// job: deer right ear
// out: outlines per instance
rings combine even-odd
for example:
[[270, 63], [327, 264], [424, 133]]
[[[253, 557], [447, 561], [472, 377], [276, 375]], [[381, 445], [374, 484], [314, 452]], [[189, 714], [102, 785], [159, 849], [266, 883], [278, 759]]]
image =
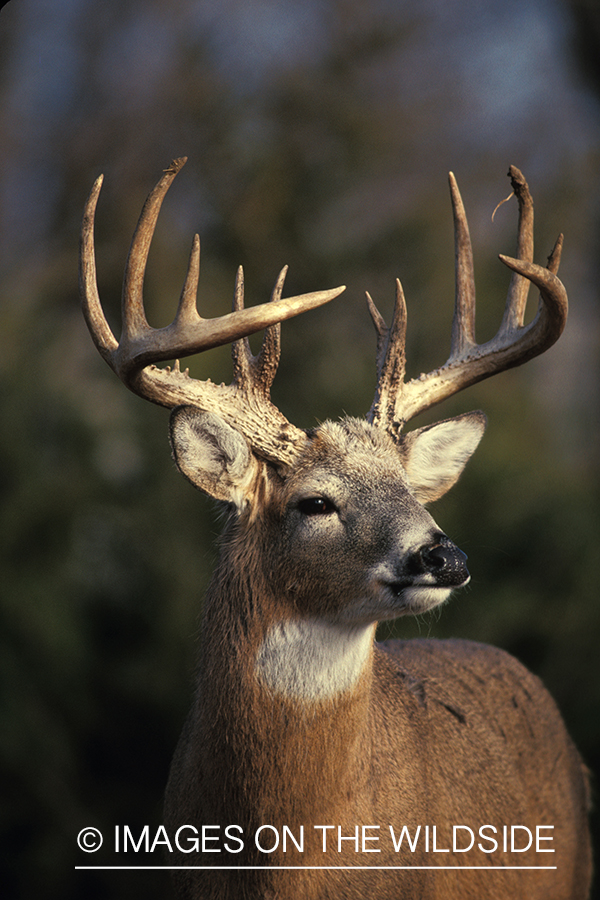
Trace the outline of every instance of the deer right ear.
[[235, 504], [239, 509], [245, 505], [248, 490], [255, 474], [256, 464], [245, 437], [216, 414], [204, 411], [192, 406], [179, 406], [172, 411], [170, 422], [170, 440], [175, 461], [180, 472], [195, 486], [213, 498]]

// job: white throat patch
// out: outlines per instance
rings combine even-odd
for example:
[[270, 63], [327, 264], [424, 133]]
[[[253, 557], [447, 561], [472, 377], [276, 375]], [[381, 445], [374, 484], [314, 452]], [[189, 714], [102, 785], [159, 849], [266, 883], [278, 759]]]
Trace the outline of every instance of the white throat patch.
[[260, 646], [256, 660], [256, 672], [259, 679], [273, 691], [293, 699], [308, 701], [324, 700], [351, 689], [357, 683], [370, 654], [374, 639], [375, 625], [371, 624], [354, 628], [328, 623], [314, 619], [282, 622], [271, 628]]

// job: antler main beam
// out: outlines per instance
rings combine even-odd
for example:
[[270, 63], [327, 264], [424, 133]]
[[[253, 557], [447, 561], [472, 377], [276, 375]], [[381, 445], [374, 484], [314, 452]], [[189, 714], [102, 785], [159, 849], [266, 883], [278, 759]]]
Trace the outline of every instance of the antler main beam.
[[[463, 204], [453, 173], [449, 176], [454, 218], [455, 242], [455, 277], [456, 293], [450, 355], [443, 367], [404, 383], [405, 366], [406, 305], [401, 285], [397, 281], [396, 300], [391, 327], [388, 329], [369, 295], [367, 301], [378, 336], [377, 366], [378, 384], [373, 404], [367, 418], [375, 425], [386, 428], [392, 435], [397, 435], [406, 421], [463, 389], [496, 373], [521, 364], [545, 351], [558, 339], [566, 323], [568, 304], [565, 288], [557, 277], [562, 246], [562, 235], [557, 239], [546, 268], [533, 264], [533, 202], [527, 183], [519, 170], [512, 165], [508, 173], [519, 204], [519, 220], [516, 259], [500, 254], [500, 260], [514, 272], [509, 289], [503, 319], [496, 336], [488, 342], [478, 345], [475, 341], [475, 285], [471, 241]], [[540, 289], [540, 304], [535, 318], [527, 327], [523, 324], [530, 282]]]
[[[162, 395], [148, 396], [148, 378], [140, 378], [141, 371], [151, 363], [192, 355], [217, 346], [229, 343], [326, 303], [339, 295], [346, 288], [342, 287], [281, 299], [281, 288], [274, 302], [243, 309], [243, 274], [240, 266], [236, 283], [237, 309], [216, 319], [204, 319], [198, 313], [196, 303], [199, 272], [200, 245], [198, 235], [194, 237], [188, 269], [175, 318], [170, 325], [159, 329], [151, 328], [146, 319], [143, 302], [143, 283], [149, 249], [162, 203], [171, 183], [186, 161], [185, 157], [173, 161], [146, 200], [134, 234], [126, 266], [122, 295], [122, 337], [117, 341], [105, 317], [98, 294], [94, 246], [94, 216], [103, 178], [97, 179], [86, 204], [82, 226], [80, 252], [80, 288], [84, 314], [94, 342], [101, 355], [129, 388], [155, 402], [170, 406], [172, 400]], [[282, 287], [285, 268], [277, 281]]]

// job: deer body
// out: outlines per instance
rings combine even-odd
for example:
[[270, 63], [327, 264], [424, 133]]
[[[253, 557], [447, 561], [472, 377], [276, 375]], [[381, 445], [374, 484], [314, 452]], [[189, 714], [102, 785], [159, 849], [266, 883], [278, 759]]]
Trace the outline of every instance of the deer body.
[[[362, 421], [321, 425], [291, 477], [258, 492], [264, 497], [258, 516], [248, 508], [231, 520], [205, 604], [196, 698], [173, 763], [166, 799], [166, 821], [169, 834], [190, 823], [221, 826], [209, 834], [224, 836], [227, 825], [237, 825], [244, 844], [222, 840], [208, 845], [209, 853], [177, 853], [174, 863], [183, 866], [299, 866], [558, 865], [558, 872], [460, 872], [460, 897], [586, 897], [585, 786], [581, 764], [552, 700], [538, 680], [503, 651], [465, 641], [394, 641], [374, 646], [375, 621], [430, 609], [468, 578], [462, 555], [444, 536], [418, 501], [420, 472], [408, 463], [415, 485], [410, 484], [397, 445]], [[457, 873], [388, 870], [200, 871], [178, 873], [182, 897], [360, 898], [372, 895], [395, 898], [455, 896]], [[494, 824], [500, 849], [502, 826], [555, 826], [539, 833], [553, 836], [553, 853], [485, 853], [475, 846], [470, 852], [444, 853], [454, 825], [478, 828]], [[459, 459], [480, 435], [481, 418], [462, 417]], [[305, 836], [301, 853], [289, 838], [270, 853], [257, 849], [274, 847], [274, 830]], [[420, 840], [412, 853], [406, 841], [397, 853], [389, 825], [397, 838], [406, 825], [412, 840], [420, 824]], [[302, 512], [304, 502], [325, 499], [332, 512]], [[440, 439], [440, 465], [448, 466], [449, 445]], [[438, 546], [444, 555], [427, 565], [427, 549]], [[435, 465], [430, 448], [426, 490], [430, 491]], [[487, 851], [494, 845], [477, 839]]]
[[[444, 367], [404, 383], [405, 302], [399, 282], [390, 329], [368, 296], [378, 342], [378, 387], [367, 420], [346, 419], [307, 431], [296, 428], [271, 404], [269, 393], [279, 356], [279, 321], [333, 299], [342, 288], [282, 300], [284, 271], [276, 284], [271, 304], [243, 310], [243, 273], [238, 272], [233, 313], [215, 322], [201, 319], [195, 305], [200, 244], [195, 240], [175, 322], [161, 330], [150, 329], [143, 310], [142, 285], [146, 257], [162, 199], [183, 161], [174, 161], [147, 200], [132, 243], [123, 289], [123, 336], [117, 342], [102, 312], [97, 292], [93, 246], [93, 217], [101, 181], [90, 195], [82, 228], [81, 283], [85, 316], [98, 350], [127, 386], [147, 399], [172, 409], [170, 437], [176, 465], [194, 486], [229, 506], [230, 516], [205, 602], [195, 698], [172, 764], [164, 805], [178, 895], [185, 900], [340, 900], [376, 896], [388, 900], [481, 900], [586, 900], [591, 872], [586, 773], [554, 703], [538, 680], [503, 651], [464, 641], [374, 641], [377, 622], [430, 611], [470, 580], [465, 556], [440, 529], [424, 506], [452, 488], [482, 437], [486, 418], [478, 411], [401, 434], [406, 420], [473, 383], [543, 352], [559, 337], [568, 315], [566, 293], [558, 277], [560, 238], [544, 268], [533, 264], [533, 203], [522, 173], [511, 167], [510, 173], [520, 212], [516, 259], [501, 258], [514, 272], [500, 331], [488, 344], [476, 345], [473, 266], [467, 222], [454, 177], [450, 176], [456, 240], [456, 299], [450, 356]], [[155, 368], [154, 363], [233, 341], [233, 384], [198, 383], [179, 368]], [[523, 324], [529, 281], [539, 287], [542, 301], [532, 323]], [[261, 352], [253, 357], [245, 335], [266, 328]]]

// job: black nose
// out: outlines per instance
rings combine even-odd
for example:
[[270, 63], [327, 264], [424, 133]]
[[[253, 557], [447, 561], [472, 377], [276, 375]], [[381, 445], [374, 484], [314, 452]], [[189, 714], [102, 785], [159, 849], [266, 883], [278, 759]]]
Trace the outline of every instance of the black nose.
[[436, 542], [421, 548], [418, 555], [424, 571], [434, 576], [437, 584], [441, 586], [458, 586], [464, 584], [470, 577], [466, 564], [467, 556], [454, 544], [444, 536]]

